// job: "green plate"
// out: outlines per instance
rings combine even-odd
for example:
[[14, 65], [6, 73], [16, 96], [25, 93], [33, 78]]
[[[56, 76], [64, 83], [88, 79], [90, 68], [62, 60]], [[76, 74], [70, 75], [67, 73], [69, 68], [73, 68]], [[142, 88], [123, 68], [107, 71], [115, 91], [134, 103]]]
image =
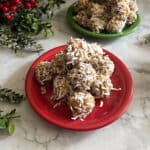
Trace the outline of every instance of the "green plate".
[[137, 13], [137, 19], [132, 25], [128, 26], [125, 27], [122, 32], [116, 33], [98, 33], [91, 31], [90, 30], [79, 25], [73, 18], [75, 14], [75, 7], [76, 3], [72, 4], [68, 9], [67, 14], [66, 16], [69, 23], [72, 27], [74, 29], [80, 33], [86, 35], [97, 38], [115, 38], [127, 35], [135, 31], [136, 29], [139, 25], [141, 20], [140, 17], [139, 13]]

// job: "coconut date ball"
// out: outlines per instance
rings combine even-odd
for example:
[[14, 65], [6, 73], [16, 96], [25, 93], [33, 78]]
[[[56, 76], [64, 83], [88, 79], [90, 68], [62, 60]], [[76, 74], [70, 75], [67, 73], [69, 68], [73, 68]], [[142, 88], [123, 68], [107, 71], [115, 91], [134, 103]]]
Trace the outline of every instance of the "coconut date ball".
[[72, 114], [73, 118], [71, 119], [84, 119], [87, 115], [91, 113], [95, 105], [95, 100], [94, 98], [90, 93], [86, 92], [74, 92], [70, 97], [69, 95], [68, 102], [68, 107], [69, 105], [71, 112], [72, 110]]
[[91, 91], [92, 93], [95, 98], [104, 98], [110, 95], [110, 92], [113, 87], [111, 80], [108, 78], [106, 78], [101, 75], [97, 76], [97, 77], [95, 81], [94, 81], [91, 87]]
[[69, 89], [69, 84], [66, 78], [64, 77], [66, 76], [59, 75], [55, 77], [53, 81], [53, 94], [52, 98], [55, 100], [60, 100], [64, 98], [66, 97], [64, 96], [67, 96]]
[[36, 66], [35, 71], [36, 80], [42, 85], [43, 85], [47, 82], [52, 80], [51, 65], [51, 63], [46, 61], [45, 62], [41, 62]]
[[91, 64], [88, 64], [80, 62], [76, 67], [77, 68], [74, 68], [68, 72], [67, 77], [70, 82], [71, 86], [72, 84], [73, 89], [82, 90], [90, 90], [91, 85], [94, 80], [95, 80], [96, 76], [96, 72], [94, 68], [93, 68]]

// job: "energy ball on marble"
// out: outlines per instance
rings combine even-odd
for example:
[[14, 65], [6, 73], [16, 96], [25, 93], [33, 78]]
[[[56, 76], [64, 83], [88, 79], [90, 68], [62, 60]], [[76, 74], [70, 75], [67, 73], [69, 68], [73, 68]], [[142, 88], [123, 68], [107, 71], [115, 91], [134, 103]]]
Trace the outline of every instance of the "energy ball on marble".
[[[51, 62], [43, 62], [37, 65], [35, 72], [37, 80], [42, 84], [44, 84], [48, 81], [53, 80], [53, 92], [52, 99], [55, 104], [54, 108], [62, 104], [67, 104], [70, 108], [72, 112], [73, 118], [71, 119], [83, 119], [90, 113], [91, 113], [95, 105], [95, 98], [101, 98], [106, 97], [111, 94], [109, 92], [113, 89], [112, 84], [110, 78], [111, 75], [114, 70], [114, 65], [108, 56], [106, 56], [101, 47], [95, 43], [91, 44], [82, 39], [75, 38], [71, 38], [68, 43], [64, 51], [57, 54]], [[43, 87], [45, 94], [45, 88]]]
[[103, 61], [103, 57], [104, 53], [101, 47], [95, 43], [91, 44], [89, 44], [88, 54], [89, 58], [88, 61], [93, 67], [97, 72], [99, 70], [99, 66], [102, 59]]
[[38, 82], [42, 85], [43, 85], [47, 82], [52, 80], [51, 66], [51, 62], [44, 61], [46, 62], [41, 62], [36, 66], [35, 71], [35, 75]]
[[115, 66], [113, 62], [114, 61], [110, 61], [112, 60], [107, 56], [104, 56], [103, 59], [101, 59], [97, 65], [97, 69], [96, 67], [97, 72], [107, 77], [110, 77], [114, 71]]
[[85, 118], [87, 115], [91, 113], [95, 105], [95, 100], [94, 98], [90, 93], [86, 92], [75, 92], [70, 96], [68, 98], [68, 105], [70, 109], [72, 112], [72, 117], [73, 115], [72, 119], [76, 120], [77, 119], [81, 119], [81, 120]]
[[75, 39], [71, 38], [65, 51], [66, 57], [66, 64], [68, 68], [71, 68], [80, 62], [86, 62], [88, 58], [88, 56], [86, 50], [88, 47], [88, 46], [84, 40], [79, 39]]
[[76, 65], [80, 62], [83, 62], [90, 63], [96, 59], [97, 59], [103, 55], [103, 51], [101, 47], [95, 43], [90, 44], [85, 42], [84, 40], [80, 39], [75, 39], [71, 38], [71, 39], [68, 43], [68, 45], [65, 51], [66, 57], [66, 62], [67, 68], [74, 68], [72, 67]]
[[88, 49], [86, 50], [87, 52], [88, 58], [88, 62], [91, 63], [91, 61], [95, 58], [99, 58], [103, 56], [104, 54], [103, 49], [100, 47], [101, 46], [96, 43], [90, 43], [92, 44], [88, 44]]
[[127, 3], [122, 2], [118, 3], [116, 6], [114, 6], [111, 11], [113, 18], [114, 16], [117, 20], [121, 20], [125, 21], [127, 19], [130, 9], [129, 10], [129, 5]]
[[88, 3], [91, 1], [89, 0], [78, 0], [77, 4], [76, 5], [75, 11], [78, 12], [82, 10], [87, 9]]
[[54, 76], [58, 74], [58, 75], [63, 74], [67, 73], [66, 72], [65, 62], [66, 64], [65, 59], [65, 57], [64, 52], [61, 52], [57, 54], [51, 62], [51, 67], [52, 65], [51, 69], [51, 73], [52, 72]]
[[105, 77], [101, 75], [97, 76], [97, 78], [93, 83], [91, 87], [91, 91], [92, 95], [96, 98], [104, 98], [110, 95], [111, 89], [112, 91], [113, 86], [110, 79]]
[[138, 11], [138, 7], [136, 1], [131, 0], [129, 4], [129, 7], [131, 11], [136, 12]]
[[127, 23], [128, 25], [132, 24], [136, 21], [137, 17], [137, 14], [135, 12], [131, 11], [130, 12], [127, 19]]
[[[135, 15], [132, 14], [134, 13], [130, 13], [130, 11], [135, 12], [137, 12], [138, 8], [136, 2], [132, 0], [89, 0], [88, 2], [82, 1], [79, 0], [78, 5], [76, 5], [76, 9], [77, 9], [80, 11], [76, 11], [76, 14], [74, 18], [75, 18], [76, 22], [84, 27], [88, 28], [88, 29], [97, 33], [100, 33], [104, 31], [108, 31], [108, 33], [114, 33], [121, 32], [126, 25], [134, 23]], [[81, 2], [85, 3], [84, 4], [84, 8], [80, 9], [81, 5], [80, 7], [79, 3], [82, 4]], [[128, 19], [129, 21], [126, 20]]]
[[105, 14], [106, 6], [104, 5], [99, 5], [101, 4], [91, 2], [91, 3], [88, 4], [88, 7], [86, 11], [89, 17], [95, 17], [93, 18], [97, 17], [101, 17]]
[[113, 33], [118, 33], [122, 31], [125, 26], [126, 22], [127, 21], [121, 20], [119, 20], [114, 17], [108, 22], [108, 23], [106, 28], [108, 32]]
[[84, 11], [80, 11], [74, 18], [79, 24], [84, 26], [87, 27], [88, 25], [89, 20], [88, 17], [87, 13]]
[[67, 77], [68, 81], [70, 81], [71, 86], [72, 84], [73, 89], [80, 90], [90, 90], [91, 85], [94, 81], [96, 78], [96, 71], [94, 69], [91, 64], [87, 64], [87, 63], [80, 62], [77, 66], [68, 72]]
[[70, 88], [69, 85], [69, 84], [65, 77], [60, 75], [59, 75], [55, 77], [53, 81], [53, 94], [52, 99], [57, 101], [62, 99], [66, 97], [64, 96], [67, 96], [69, 88]]
[[98, 18], [92, 18], [90, 19], [88, 24], [89, 28], [91, 28], [92, 31], [99, 33], [104, 30], [107, 24], [107, 23], [104, 19]]
[[87, 42], [85, 40], [78, 38], [70, 38], [70, 39], [67, 44], [66, 52], [74, 51], [78, 49], [83, 49], [83, 50], [87, 49]]

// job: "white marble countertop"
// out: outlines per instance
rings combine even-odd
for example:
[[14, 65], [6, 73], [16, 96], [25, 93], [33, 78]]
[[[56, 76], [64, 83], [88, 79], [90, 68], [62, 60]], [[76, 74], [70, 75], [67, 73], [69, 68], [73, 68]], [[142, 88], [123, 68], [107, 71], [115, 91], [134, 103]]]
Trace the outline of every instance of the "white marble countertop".
[[[150, 33], [150, 0], [138, 0], [138, 3], [142, 20], [140, 27], [132, 34], [128, 35], [128, 36], [113, 40], [98, 40], [90, 38], [85, 38], [91, 42], [97, 42], [107, 49], [111, 51], [123, 60], [130, 70], [134, 80], [134, 94], [133, 101], [128, 110], [120, 119], [108, 126], [94, 131], [84, 132], [75, 132], [58, 128], [41, 119], [31, 108], [27, 101], [25, 101], [18, 106], [13, 106], [0, 104], [0, 108], [7, 109], [16, 107], [17, 111], [22, 117], [14, 122], [16, 127], [15, 132], [12, 136], [9, 136], [0, 132], [0, 149], [9, 150], [82, 150], [128, 150], [150, 150], [150, 57], [150, 46], [140, 44], [140, 41], [145, 34]], [[26, 73], [32, 63], [39, 55], [39, 53], [30, 53], [22, 52], [16, 54], [9, 50], [0, 48], [0, 85], [5, 87], [12, 88], [21, 93], [24, 93], [24, 81]], [[66, 43], [70, 36], [77, 37], [83, 37], [76, 33], [68, 26], [65, 18], [65, 14], [68, 6], [74, 1], [68, 0], [66, 4], [62, 6], [56, 15], [54, 21], [54, 25], [55, 35], [45, 40], [40, 41], [44, 47], [45, 51], [49, 49]]]

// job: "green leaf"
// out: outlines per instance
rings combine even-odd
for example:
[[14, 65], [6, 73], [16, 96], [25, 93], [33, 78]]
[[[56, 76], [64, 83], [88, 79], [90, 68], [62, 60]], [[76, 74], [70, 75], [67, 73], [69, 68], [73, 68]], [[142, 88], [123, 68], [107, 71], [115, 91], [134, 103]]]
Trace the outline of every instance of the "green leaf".
[[16, 110], [17, 109], [14, 109], [10, 111], [10, 112], [5, 115], [6, 116], [13, 116], [15, 114]]
[[42, 32], [43, 37], [46, 38], [47, 36], [47, 31], [46, 33], [45, 29], [43, 29]]
[[11, 135], [14, 133], [14, 129], [15, 129], [14, 125], [12, 121], [14, 119], [19, 117], [21, 116], [15, 116], [16, 109], [14, 109], [9, 112], [5, 114], [4, 115], [2, 111], [1, 110], [2, 115], [1, 113], [0, 120], [0, 129], [7, 129], [10, 136]]
[[30, 25], [32, 22], [32, 18], [30, 14], [27, 14], [26, 19], [27, 17], [27, 21]]
[[0, 119], [0, 129], [5, 129], [7, 126], [6, 122], [8, 121], [5, 119]]
[[35, 33], [37, 33], [39, 28], [39, 24], [37, 23], [33, 23], [32, 25], [32, 29], [33, 29]]
[[12, 135], [14, 133], [14, 129], [15, 129], [14, 125], [12, 121], [10, 121], [8, 125], [8, 131], [9, 135]]

